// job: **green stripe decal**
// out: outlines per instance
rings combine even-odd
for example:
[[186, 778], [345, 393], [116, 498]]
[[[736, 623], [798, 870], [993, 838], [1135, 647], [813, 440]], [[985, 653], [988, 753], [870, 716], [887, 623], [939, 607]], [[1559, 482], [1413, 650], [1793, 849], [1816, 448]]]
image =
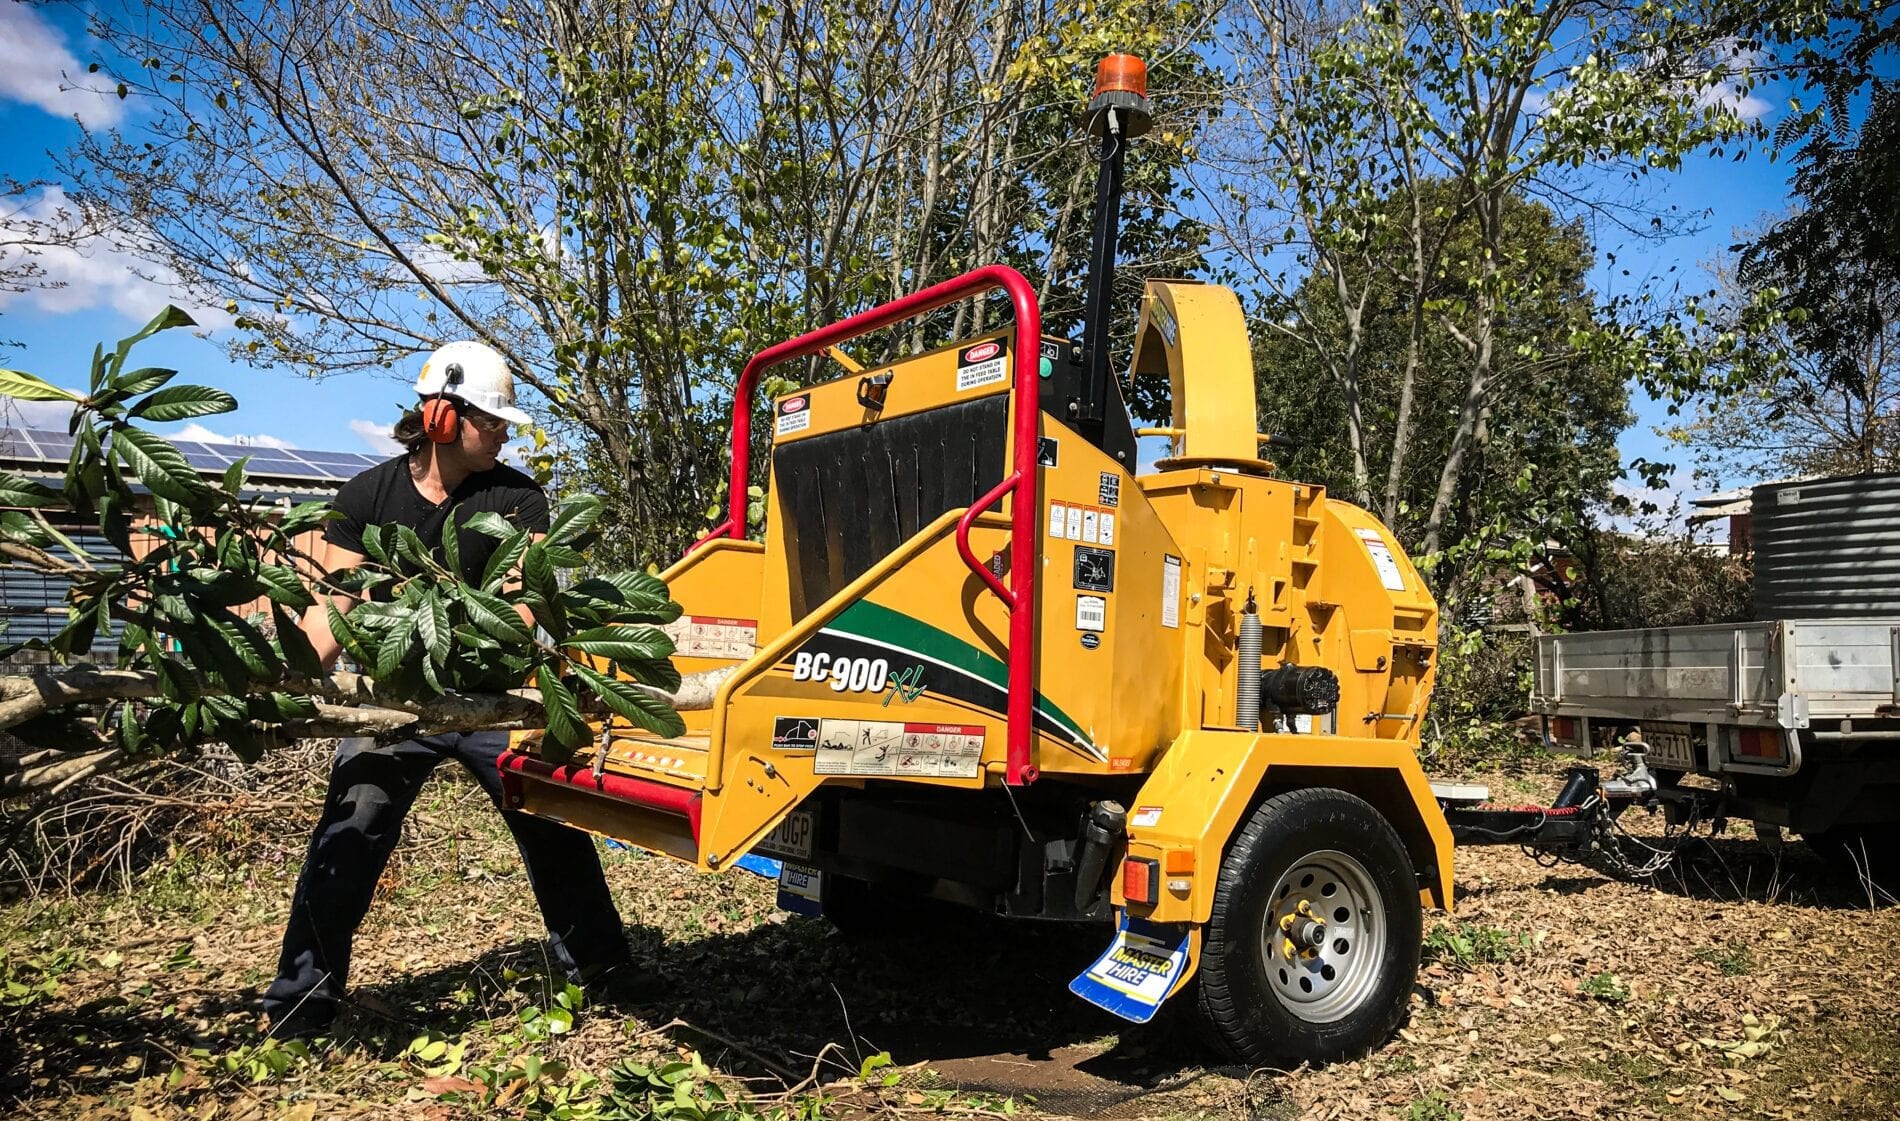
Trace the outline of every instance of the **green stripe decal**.
[[[862, 598], [846, 608], [823, 629], [868, 642], [907, 650], [972, 676], [1007, 694], [1008, 668], [1001, 660], [963, 640], [919, 620]], [[1086, 750], [1099, 756], [1103, 754], [1092, 738], [1082, 731], [1076, 722], [1040, 692], [1035, 695], [1034, 708], [1039, 715], [1068, 732]]]

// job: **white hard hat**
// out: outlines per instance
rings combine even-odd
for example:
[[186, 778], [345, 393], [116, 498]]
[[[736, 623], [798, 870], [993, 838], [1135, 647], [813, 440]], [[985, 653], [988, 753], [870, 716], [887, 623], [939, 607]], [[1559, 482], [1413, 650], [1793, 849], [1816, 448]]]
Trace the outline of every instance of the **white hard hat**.
[[436, 350], [424, 364], [415, 388], [419, 396], [430, 397], [441, 393], [515, 424], [530, 424], [532, 418], [515, 404], [514, 380], [504, 357], [492, 347], [477, 341], [465, 340], [448, 343]]

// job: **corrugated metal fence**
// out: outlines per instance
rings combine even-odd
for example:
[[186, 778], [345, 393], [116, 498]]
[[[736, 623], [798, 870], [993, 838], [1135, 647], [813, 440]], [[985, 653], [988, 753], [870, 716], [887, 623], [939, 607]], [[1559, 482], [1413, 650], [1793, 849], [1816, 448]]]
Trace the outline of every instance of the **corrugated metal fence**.
[[[0, 621], [6, 625], [0, 633], [0, 644], [9, 645], [34, 639], [50, 640], [67, 622], [66, 593], [70, 583], [64, 578], [21, 568], [0, 568]], [[100, 535], [61, 528], [73, 542], [92, 556], [94, 563], [121, 558], [119, 551]], [[21, 651], [0, 661], [0, 673], [24, 673], [50, 660], [43, 651]], [[110, 664], [115, 657], [117, 627], [111, 633], [101, 632], [94, 636], [92, 660]], [[68, 563], [74, 558], [66, 549], [57, 546], [47, 550], [53, 556]]]
[[1841, 618], [1900, 615], [1900, 472], [1770, 484], [1754, 488], [1752, 502], [1754, 545], [1754, 618], [1759, 619]]

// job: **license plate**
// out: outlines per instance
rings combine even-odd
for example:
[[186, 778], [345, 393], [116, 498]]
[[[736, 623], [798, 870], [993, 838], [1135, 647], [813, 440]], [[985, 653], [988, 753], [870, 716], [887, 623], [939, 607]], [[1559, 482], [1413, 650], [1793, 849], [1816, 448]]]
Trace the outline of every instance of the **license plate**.
[[815, 823], [815, 816], [811, 810], [795, 810], [766, 837], [755, 846], [754, 850], [797, 859], [809, 859], [812, 854], [812, 846]]
[[1648, 750], [1648, 760], [1651, 765], [1677, 770], [1690, 771], [1695, 769], [1696, 760], [1690, 725], [1681, 723], [1647, 723], [1643, 724], [1643, 737]]

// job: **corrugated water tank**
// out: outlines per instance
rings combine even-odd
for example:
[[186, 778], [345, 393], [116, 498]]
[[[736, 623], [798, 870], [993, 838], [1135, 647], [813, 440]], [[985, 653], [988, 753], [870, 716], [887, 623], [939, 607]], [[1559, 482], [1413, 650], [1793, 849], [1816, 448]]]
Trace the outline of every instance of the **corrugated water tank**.
[[1763, 620], [1801, 618], [1900, 617], [1900, 472], [1768, 484], [1754, 488], [1751, 502], [1754, 551], [1754, 618]]

